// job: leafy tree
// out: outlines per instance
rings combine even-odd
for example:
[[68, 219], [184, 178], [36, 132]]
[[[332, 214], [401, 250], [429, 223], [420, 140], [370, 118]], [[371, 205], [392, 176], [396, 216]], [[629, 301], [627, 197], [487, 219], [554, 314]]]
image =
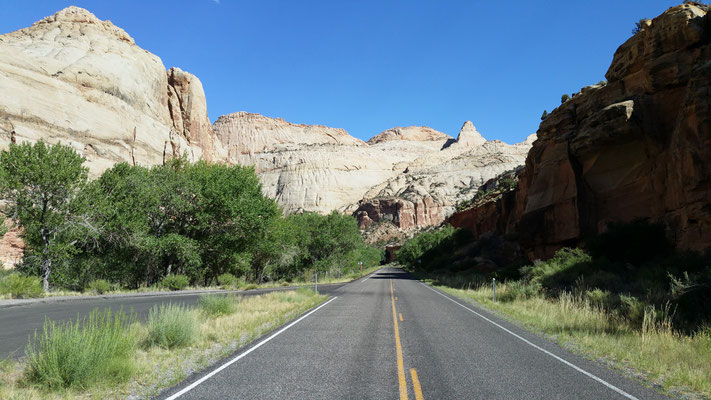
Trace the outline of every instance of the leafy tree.
[[548, 114], [547, 110], [544, 110], [541, 117], [541, 120], [543, 120], [547, 118]]
[[67, 235], [72, 227], [72, 216], [77, 214], [73, 201], [79, 189], [87, 182], [87, 169], [81, 165], [85, 159], [77, 154], [71, 147], [58, 144], [50, 146], [41, 141], [34, 144], [24, 143], [20, 145], [12, 144], [0, 154], [0, 197], [8, 202], [7, 215], [23, 227], [23, 238], [28, 246], [29, 253], [33, 260], [37, 260], [43, 282], [43, 290], [48, 291], [50, 276], [54, 265], [69, 257], [74, 251], [74, 243], [67, 240]]
[[[194, 282], [202, 281], [207, 283], [226, 272], [241, 276], [248, 270], [254, 248], [264, 239], [267, 228], [279, 212], [274, 201], [263, 196], [259, 182], [252, 168], [203, 163], [190, 164], [184, 159], [176, 159], [164, 165], [147, 168], [118, 164], [104, 173], [100, 179], [88, 185], [85, 195], [93, 211], [93, 219], [103, 228], [99, 246], [89, 249], [85, 263], [93, 263], [93, 273], [97, 276], [133, 286], [154, 283], [171, 274], [185, 274]], [[94, 263], [97, 258], [103, 262]]]
[[561, 104], [562, 104], [569, 100], [570, 98], [571, 97], [567, 94], [563, 94], [561, 97]]

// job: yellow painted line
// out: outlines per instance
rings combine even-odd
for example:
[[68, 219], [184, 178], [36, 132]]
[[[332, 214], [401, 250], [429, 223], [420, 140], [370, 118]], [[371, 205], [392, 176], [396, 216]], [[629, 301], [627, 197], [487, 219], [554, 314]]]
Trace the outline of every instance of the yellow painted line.
[[416, 369], [412, 368], [410, 370], [413, 383], [414, 391], [416, 400], [424, 400], [421, 388]]
[[404, 364], [403, 360], [401, 343], [399, 334], [399, 330], [397, 316], [395, 305], [395, 299], [393, 289], [392, 280], [390, 280], [391, 296], [392, 309], [393, 313], [394, 329], [396, 346], [398, 373], [399, 390], [400, 400], [408, 400], [407, 387], [404, 369]]
[[403, 319], [402, 315], [400, 312], [399, 314], [399, 319], [402, 323]]

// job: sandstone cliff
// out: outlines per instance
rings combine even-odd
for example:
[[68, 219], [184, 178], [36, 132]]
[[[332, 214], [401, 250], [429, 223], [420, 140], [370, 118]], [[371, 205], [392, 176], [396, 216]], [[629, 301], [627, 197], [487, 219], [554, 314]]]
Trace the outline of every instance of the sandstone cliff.
[[193, 160], [200, 158], [213, 159], [212, 128], [208, 118], [203, 90], [197, 78], [178, 69], [167, 71], [158, 57], [138, 47], [128, 34], [108, 21], [102, 21], [85, 9], [69, 7], [26, 28], [0, 36], [0, 104], [0, 149], [11, 142], [36, 141], [43, 139], [51, 143], [61, 142], [70, 145], [86, 158], [92, 177], [120, 161], [144, 165], [161, 164], [165, 158], [185, 153]]
[[[509, 147], [517, 149], [515, 157], [501, 156], [498, 161], [514, 159], [513, 163], [522, 164], [527, 146], [515, 147], [493, 142], [486, 146], [479, 146], [474, 142], [461, 143], [459, 147], [444, 148], [455, 140], [443, 133], [427, 127], [396, 127], [380, 133], [366, 143], [351, 136], [344, 130], [315, 125], [292, 124], [283, 120], [244, 112], [221, 116], [214, 124], [216, 140], [227, 153], [227, 162], [244, 165], [253, 165], [262, 182], [265, 195], [277, 199], [287, 212], [312, 211], [325, 213], [334, 210], [353, 211], [360, 199], [387, 196], [391, 198], [406, 197], [430, 204], [432, 196], [438, 200], [446, 198], [446, 205], [452, 204], [452, 191], [439, 187], [457, 179], [470, 186], [472, 178], [456, 172], [467, 168], [479, 170], [476, 181], [492, 173], [481, 168], [497, 161], [485, 157]], [[429, 183], [425, 186], [408, 183], [410, 178], [400, 178], [404, 176], [417, 177], [440, 174], [445, 170], [458, 177], [451, 176], [439, 179], [438, 184]], [[431, 224], [441, 222], [448, 210], [441, 210], [442, 216], [433, 216]], [[426, 217], [420, 219], [419, 225], [429, 224]], [[452, 166], [437, 167], [443, 163], [450, 163]], [[441, 213], [432, 208], [432, 212]]]
[[367, 192], [354, 213], [358, 219], [361, 227], [365, 228], [376, 222], [389, 222], [403, 229], [407, 229], [440, 224], [454, 212], [456, 203], [470, 198], [483, 183], [503, 172], [522, 165], [533, 138], [529, 137], [528, 141], [515, 145], [509, 145], [499, 141], [487, 141], [478, 132], [471, 122], [467, 120], [462, 127], [456, 141], [451, 139], [445, 141], [439, 151], [432, 151], [424, 154], [408, 164], [403, 172], [372, 188]]
[[704, 250], [711, 246], [711, 20], [703, 5], [685, 4], [670, 9], [651, 21], [617, 50], [606, 76], [607, 83], [586, 87], [551, 113], [541, 124], [515, 194], [502, 197], [498, 202], [456, 214], [452, 219], [453, 225], [468, 227], [478, 235], [487, 232], [516, 233], [531, 259], [549, 256], [561, 246], [578, 244], [588, 236], [603, 231], [608, 222], [647, 218], [665, 225], [668, 237], [681, 249]]

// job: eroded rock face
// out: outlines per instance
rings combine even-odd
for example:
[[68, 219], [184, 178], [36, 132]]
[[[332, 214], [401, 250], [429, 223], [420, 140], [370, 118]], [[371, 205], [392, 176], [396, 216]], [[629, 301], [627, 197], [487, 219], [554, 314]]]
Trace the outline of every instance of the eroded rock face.
[[[344, 130], [316, 125], [301, 125], [246, 112], [239, 112], [220, 117], [214, 124], [216, 140], [228, 153], [227, 162], [244, 165], [254, 165], [266, 195], [276, 199], [287, 212], [312, 211], [324, 213], [336, 210], [351, 212], [357, 209], [359, 200], [383, 199], [369, 208], [370, 214], [357, 211], [357, 215], [370, 215], [376, 221], [388, 219], [400, 227], [426, 226], [439, 223], [450, 213], [456, 200], [451, 198], [464, 187], [489, 178], [504, 169], [522, 164], [528, 146], [510, 146], [494, 141], [483, 144], [470, 138], [478, 134], [471, 123], [465, 125], [467, 141], [456, 146], [446, 146], [456, 141], [452, 137], [427, 127], [398, 127], [381, 132], [366, 143], [351, 136]], [[363, 228], [368, 222], [364, 219], [361, 224]], [[393, 214], [394, 207], [400, 210]]]
[[[619, 48], [606, 75], [608, 84], [588, 86], [553, 112], [541, 123], [536, 141], [528, 156], [511, 211], [505, 214], [488, 205], [453, 217], [453, 222], [479, 233], [489, 230], [516, 233], [531, 259], [547, 257], [562, 246], [579, 244], [585, 237], [603, 231], [609, 221], [627, 222], [641, 217], [664, 224], [669, 238], [681, 249], [704, 250], [711, 246], [711, 22], [705, 10], [693, 4], [685, 4], [670, 9], [654, 20]], [[492, 227], [491, 218], [498, 219]]]
[[108, 21], [102, 21], [85, 9], [69, 7], [26, 28], [0, 36], [0, 127], [0, 147], [6, 147], [11, 142], [35, 142], [42, 139], [50, 143], [60, 142], [70, 145], [86, 157], [91, 176], [96, 176], [119, 161], [145, 165], [161, 164], [166, 158], [186, 153], [190, 159], [213, 159], [212, 134], [201, 84], [195, 76], [176, 69], [167, 72], [159, 58], [137, 46], [128, 34]]
[[434, 151], [424, 154], [408, 164], [405, 171], [374, 187], [367, 192], [354, 213], [362, 229], [379, 221], [391, 222], [401, 229], [408, 229], [440, 224], [454, 212], [457, 202], [471, 199], [480, 185], [503, 172], [517, 167], [523, 164], [533, 137], [529, 137], [526, 142], [514, 145], [509, 145], [499, 141], [487, 141], [477, 132], [472, 123], [468, 121], [463, 126], [456, 141], [448, 140], [439, 151]]

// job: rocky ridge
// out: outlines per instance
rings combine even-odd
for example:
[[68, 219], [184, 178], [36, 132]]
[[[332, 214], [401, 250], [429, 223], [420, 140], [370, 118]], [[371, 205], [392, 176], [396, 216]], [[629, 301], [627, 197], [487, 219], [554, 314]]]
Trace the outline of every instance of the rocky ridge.
[[[262, 182], [264, 193], [275, 199], [289, 212], [312, 211], [325, 213], [334, 210], [351, 212], [357, 209], [359, 200], [388, 198], [420, 203], [417, 222], [401, 223], [394, 221], [398, 227], [405, 228], [439, 223], [452, 212], [447, 207], [457, 202], [451, 197], [461, 189], [450, 190], [442, 187], [454, 182], [463, 187], [483, 182], [514, 164], [519, 165], [523, 162], [528, 145], [512, 146], [493, 141], [478, 146], [476, 142], [458, 143], [451, 137], [428, 127], [396, 127], [380, 133], [366, 143], [354, 138], [344, 130], [315, 125], [300, 125], [256, 114], [240, 112], [220, 117], [213, 125], [217, 140], [222, 143], [228, 154], [228, 162], [243, 165], [253, 165]], [[361, 227], [367, 226], [367, 222], [361, 218]]]
[[711, 86], [711, 21], [707, 6], [691, 3], [673, 7], [644, 25], [641, 30], [618, 48], [606, 76], [608, 82], [586, 87], [551, 113], [541, 124], [516, 191], [494, 202], [452, 215], [452, 225], [469, 228], [478, 236], [489, 233], [516, 234], [530, 259], [549, 257], [559, 247], [580, 244], [586, 237], [604, 231], [609, 222], [627, 222], [642, 218], [664, 225], [668, 238], [681, 249], [705, 250], [711, 247]]

